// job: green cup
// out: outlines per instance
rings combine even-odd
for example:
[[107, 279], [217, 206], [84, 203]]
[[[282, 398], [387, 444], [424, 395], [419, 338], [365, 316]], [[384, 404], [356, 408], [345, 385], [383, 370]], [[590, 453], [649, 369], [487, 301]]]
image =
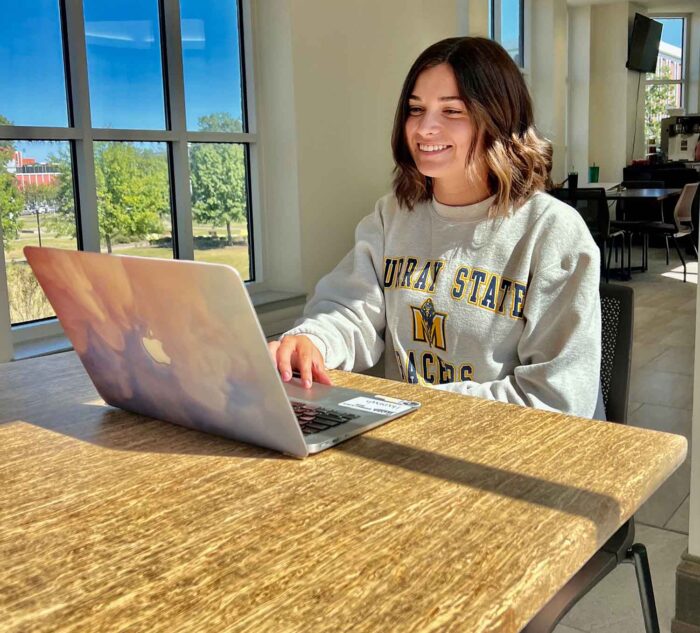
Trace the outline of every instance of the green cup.
[[596, 165], [592, 165], [594, 166], [589, 166], [589, 183], [597, 183], [599, 180], [599, 174], [600, 168]]

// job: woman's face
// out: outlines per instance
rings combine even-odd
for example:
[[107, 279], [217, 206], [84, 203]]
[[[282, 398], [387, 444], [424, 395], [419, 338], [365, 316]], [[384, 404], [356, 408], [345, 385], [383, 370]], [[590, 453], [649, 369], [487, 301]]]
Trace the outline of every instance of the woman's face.
[[465, 169], [467, 154], [476, 132], [465, 105], [459, 96], [459, 92], [453, 70], [448, 64], [444, 63], [424, 71], [418, 76], [412, 93], [409, 97], [409, 114], [405, 126], [406, 141], [419, 173], [434, 179], [465, 180]]

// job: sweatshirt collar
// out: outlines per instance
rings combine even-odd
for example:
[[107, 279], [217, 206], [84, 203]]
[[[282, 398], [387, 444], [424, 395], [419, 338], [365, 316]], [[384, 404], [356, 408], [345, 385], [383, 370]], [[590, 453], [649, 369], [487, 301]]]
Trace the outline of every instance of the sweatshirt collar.
[[482, 201], [470, 205], [460, 206], [452, 206], [441, 203], [433, 196], [432, 203], [433, 207], [438, 216], [448, 220], [474, 221], [487, 217], [489, 208], [495, 202], [496, 194]]

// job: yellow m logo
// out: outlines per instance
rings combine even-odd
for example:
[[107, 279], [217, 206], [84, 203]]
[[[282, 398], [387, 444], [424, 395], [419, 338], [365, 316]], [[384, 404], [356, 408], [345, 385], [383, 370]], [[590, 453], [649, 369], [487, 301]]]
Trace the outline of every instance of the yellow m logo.
[[413, 318], [413, 340], [426, 343], [432, 348], [433, 347], [446, 351], [445, 321], [447, 317], [447, 313], [440, 313], [435, 311], [432, 299], [429, 298], [424, 301], [420, 308], [411, 306]]

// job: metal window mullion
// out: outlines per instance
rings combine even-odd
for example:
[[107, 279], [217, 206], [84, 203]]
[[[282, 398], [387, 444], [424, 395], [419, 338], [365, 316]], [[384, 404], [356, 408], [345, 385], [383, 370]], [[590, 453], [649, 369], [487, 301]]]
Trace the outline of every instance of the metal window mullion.
[[521, 68], [525, 68], [525, 30], [524, 26], [525, 16], [525, 0], [519, 0], [519, 14], [518, 37], [519, 55]]
[[253, 143], [257, 142], [257, 134], [251, 133], [223, 132], [187, 132], [186, 137], [189, 142], [216, 143]]
[[72, 128], [58, 127], [32, 126], [22, 126], [4, 125], [0, 127], [0, 139], [5, 140], [18, 140], [27, 141], [31, 140], [46, 141], [68, 141], [80, 138], [80, 132]]
[[92, 130], [93, 140], [123, 142], [171, 142], [175, 137], [171, 131], [165, 130], [147, 130], [125, 129], [97, 128]]
[[68, 83], [72, 108], [74, 129], [77, 133], [73, 148], [73, 153], [75, 173], [76, 211], [78, 221], [79, 245], [84, 250], [99, 251], [100, 245], [98, 220], [93, 138], [92, 134], [86, 44], [83, 7], [81, 0], [66, 0], [65, 5], [66, 31], [66, 40], [68, 44]]
[[493, 39], [497, 42], [502, 44], [502, 35], [501, 31], [502, 11], [502, 0], [492, 0], [492, 4], [493, 10], [492, 14], [493, 20]]
[[180, 10], [179, 0], [163, 0], [163, 44], [165, 48], [166, 97], [170, 119], [172, 139], [170, 152], [172, 205], [176, 251], [176, 257], [183, 259], [194, 259], [192, 215], [190, 187], [190, 177], [184, 84]]
[[242, 32], [241, 44], [242, 66], [242, 80], [245, 84], [245, 115], [248, 134], [242, 135], [241, 142], [247, 143], [247, 163], [246, 167], [247, 179], [247, 197], [249, 205], [248, 215], [249, 223], [248, 237], [249, 249], [252, 249], [251, 266], [252, 275], [249, 285], [262, 286], [265, 278], [263, 250], [263, 221], [261, 187], [261, 160], [257, 136], [258, 128], [254, 67], [252, 15], [251, 0], [240, 0], [241, 14], [240, 28]]

